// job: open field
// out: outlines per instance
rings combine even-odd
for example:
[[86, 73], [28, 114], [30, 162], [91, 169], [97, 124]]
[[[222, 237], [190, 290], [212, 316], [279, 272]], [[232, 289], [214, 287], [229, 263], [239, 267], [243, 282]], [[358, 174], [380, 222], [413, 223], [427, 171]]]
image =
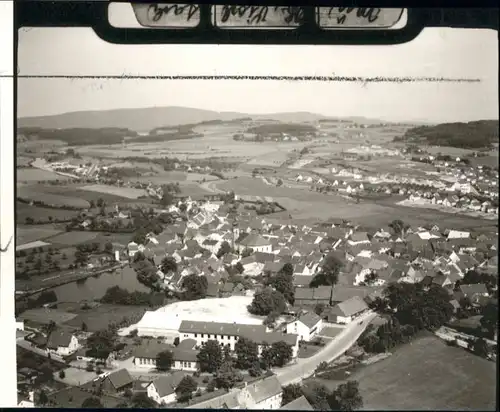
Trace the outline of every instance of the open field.
[[130, 199], [136, 199], [140, 197], [146, 195], [146, 191], [142, 189], [131, 188], [127, 187], [119, 187], [107, 185], [95, 184], [81, 187], [81, 190], [101, 193], [108, 194], [125, 198]]
[[100, 232], [89, 232], [79, 231], [77, 232], [68, 232], [62, 233], [51, 238], [51, 243], [55, 244], [68, 245], [76, 245], [82, 243], [93, 241], [97, 236]]
[[94, 308], [88, 309], [78, 309], [74, 311], [75, 317], [64, 324], [67, 326], [73, 327], [80, 329], [83, 322], [87, 323], [88, 331], [93, 332], [107, 328], [111, 322], [117, 323], [121, 321], [125, 318], [140, 318], [145, 311], [150, 308], [139, 306], [116, 305], [108, 304], [103, 304]]
[[28, 186], [17, 186], [17, 198], [19, 198], [28, 201], [35, 201], [42, 202], [47, 205], [52, 205], [58, 207], [70, 207], [82, 209], [89, 208], [90, 204], [87, 200], [80, 198], [74, 197], [68, 194], [58, 194], [48, 193], [44, 190], [36, 185], [32, 185]]
[[151, 176], [143, 176], [129, 179], [132, 181], [142, 182], [146, 183], [150, 182], [154, 184], [163, 184], [173, 182], [196, 182], [204, 180], [207, 181], [214, 181], [219, 179], [217, 177], [212, 175], [199, 173], [191, 173], [179, 171], [170, 171], [164, 172]]
[[[18, 246], [38, 240], [43, 240], [50, 237], [63, 232], [51, 225], [22, 226], [17, 225], [16, 230], [16, 246]], [[52, 243], [51, 241], [48, 243]]]
[[68, 176], [63, 176], [51, 171], [35, 168], [16, 168], [16, 182], [34, 182], [52, 180], [61, 180], [59, 181], [69, 180]]
[[239, 195], [270, 196], [287, 209], [286, 216], [271, 216], [265, 218], [269, 221], [279, 221], [291, 214], [293, 219], [305, 224], [317, 222], [323, 220], [337, 218], [351, 219], [357, 223], [377, 228], [386, 226], [395, 219], [401, 219], [411, 225], [419, 225], [440, 222], [440, 225], [451, 228], [469, 228], [481, 226], [492, 226], [491, 221], [469, 216], [459, 216], [435, 210], [409, 208], [395, 204], [399, 199], [395, 198], [369, 201], [362, 201], [358, 204], [354, 201], [334, 194], [330, 195], [320, 194], [306, 189], [269, 186], [263, 183], [261, 179], [243, 177], [214, 184], [215, 188], [234, 192]]
[[30, 217], [36, 222], [40, 221], [44, 222], [48, 222], [50, 216], [54, 220], [70, 220], [73, 216], [77, 216], [79, 212], [74, 210], [67, 210], [50, 208], [46, 208], [25, 203], [17, 201], [16, 204], [16, 221], [21, 224], [25, 223], [26, 218]]
[[180, 196], [194, 196], [205, 195], [213, 193], [214, 192], [209, 191], [199, 184], [190, 182], [182, 182], [181, 181], [180, 186], [181, 191]]
[[480, 358], [460, 348], [449, 347], [434, 335], [419, 339], [398, 349], [391, 357], [363, 368], [353, 373], [350, 378], [359, 381], [361, 394], [364, 402], [364, 409], [371, 410], [495, 410], [496, 396], [496, 378], [495, 363]]
[[150, 199], [131, 199], [116, 194], [100, 192], [82, 189], [83, 185], [70, 184], [66, 185], [57, 185], [53, 186], [49, 185], [39, 186], [32, 186], [38, 191], [50, 194], [59, 195], [63, 195], [78, 199], [82, 199], [88, 202], [92, 201], [96, 202], [100, 198], [104, 200], [109, 205], [116, 203], [127, 202], [141, 202], [150, 203]]

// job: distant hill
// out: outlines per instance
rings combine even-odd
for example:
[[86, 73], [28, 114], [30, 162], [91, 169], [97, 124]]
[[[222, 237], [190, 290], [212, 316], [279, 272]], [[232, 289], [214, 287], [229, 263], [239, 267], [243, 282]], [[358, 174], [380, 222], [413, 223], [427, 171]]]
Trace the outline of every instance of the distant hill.
[[[127, 129], [138, 132], [143, 132], [158, 128], [163, 128], [171, 126], [190, 125], [217, 120], [227, 121], [244, 118], [251, 118], [256, 120], [269, 119], [278, 121], [299, 123], [304, 122], [315, 122], [326, 117], [322, 115], [308, 112], [291, 112], [267, 114], [254, 114], [231, 112], [221, 112], [192, 108], [172, 106], [168, 107], [158, 107], [96, 111], [86, 111], [72, 112], [48, 116], [18, 118], [18, 128], [71, 129], [79, 128], [84, 129], [93, 128], [97, 129], [112, 128]], [[356, 121], [379, 122], [378, 121], [356, 117]]]
[[470, 149], [489, 148], [494, 144], [499, 142], [499, 120], [481, 120], [464, 123], [445, 123], [432, 126], [425, 126], [415, 127], [407, 130], [403, 136], [394, 138], [394, 141], [429, 145], [436, 146], [444, 146]]

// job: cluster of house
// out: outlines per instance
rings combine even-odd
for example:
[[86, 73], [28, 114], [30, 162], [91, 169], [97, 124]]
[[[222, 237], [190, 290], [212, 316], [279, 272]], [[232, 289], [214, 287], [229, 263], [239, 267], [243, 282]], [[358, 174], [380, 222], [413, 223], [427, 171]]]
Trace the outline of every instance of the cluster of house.
[[[121, 369], [111, 372], [106, 372], [81, 385], [67, 388], [48, 394], [48, 406], [55, 407], [69, 407], [80, 408], [85, 401], [97, 396], [104, 408], [120, 407], [130, 395], [145, 394], [159, 405], [170, 405], [176, 402], [177, 397], [176, 390], [182, 379], [191, 374], [181, 371], [149, 378], [145, 376], [134, 379], [126, 369]], [[200, 396], [196, 396], [186, 408], [203, 409], [221, 408], [226, 409], [294, 409], [295, 406], [300, 405], [302, 410], [312, 410], [311, 406], [304, 396], [282, 408], [283, 390], [279, 381], [275, 375], [269, 374], [252, 380], [240, 383], [230, 390], [218, 390], [211, 392], [204, 391], [208, 383], [197, 378], [198, 389], [205, 392]]]
[[435, 205], [441, 205], [450, 208], [455, 208], [459, 210], [480, 212], [498, 215], [498, 202], [493, 202], [488, 200], [482, 201], [479, 200], [472, 195], [464, 195], [440, 193], [433, 193], [429, 191], [425, 192], [421, 191], [417, 191], [413, 194], [410, 194], [408, 200], [412, 202], [421, 203], [427, 203]]

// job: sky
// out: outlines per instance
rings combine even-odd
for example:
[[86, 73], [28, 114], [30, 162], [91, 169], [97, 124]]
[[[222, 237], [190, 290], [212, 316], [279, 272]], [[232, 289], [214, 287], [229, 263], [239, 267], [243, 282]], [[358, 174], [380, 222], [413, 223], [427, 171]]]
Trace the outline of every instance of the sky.
[[477, 83], [432, 83], [428, 82], [363, 84], [359, 83], [312, 81], [204, 80], [70, 79], [20, 79], [18, 85], [18, 117], [48, 115], [74, 111], [161, 106], [182, 106], [221, 111], [235, 111], [249, 114], [304, 111], [330, 116], [360, 116], [396, 121], [419, 121], [436, 122], [498, 119], [498, 36], [494, 30], [427, 28], [413, 41], [402, 45], [386, 46], [368, 46], [176, 45], [117, 45], [104, 42], [89, 28], [23, 28], [19, 34], [18, 63], [19, 75], [201, 75], [350, 76], [475, 78], [482, 80]]

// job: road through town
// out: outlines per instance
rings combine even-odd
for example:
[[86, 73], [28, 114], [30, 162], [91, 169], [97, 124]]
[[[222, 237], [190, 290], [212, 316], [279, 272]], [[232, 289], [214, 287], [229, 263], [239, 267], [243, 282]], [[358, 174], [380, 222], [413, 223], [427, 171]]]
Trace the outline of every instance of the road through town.
[[277, 369], [275, 372], [280, 382], [283, 386], [293, 383], [297, 383], [313, 374], [317, 366], [322, 362], [330, 362], [337, 358], [346, 352], [356, 341], [370, 323], [377, 315], [371, 311], [362, 315], [350, 324], [320, 351], [309, 358], [298, 358], [296, 363], [281, 369]]

